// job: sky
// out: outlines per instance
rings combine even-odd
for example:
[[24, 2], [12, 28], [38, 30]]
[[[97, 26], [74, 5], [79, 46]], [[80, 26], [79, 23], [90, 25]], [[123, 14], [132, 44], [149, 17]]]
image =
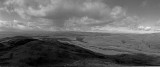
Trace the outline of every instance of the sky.
[[9, 31], [14, 30], [33, 30], [62, 31], [94, 31], [105, 30], [105, 31], [109, 30], [114, 27], [115, 28], [120, 29], [118, 28], [137, 29], [139, 25], [140, 26], [144, 25], [145, 26], [159, 27], [160, 25], [160, 0], [0, 0], [0, 30], [5, 30]]

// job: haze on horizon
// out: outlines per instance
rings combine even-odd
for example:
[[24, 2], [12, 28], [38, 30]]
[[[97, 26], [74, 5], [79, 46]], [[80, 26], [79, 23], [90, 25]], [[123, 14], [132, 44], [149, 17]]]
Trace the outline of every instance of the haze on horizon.
[[0, 29], [5, 31], [16, 30], [33, 30], [62, 31], [85, 31], [104, 32], [114, 30], [122, 30], [120, 31], [126, 30], [124, 31], [133, 30], [137, 30], [138, 28], [142, 28], [146, 29], [149, 28], [158, 29], [159, 31], [160, 21], [160, 0], [0, 0]]

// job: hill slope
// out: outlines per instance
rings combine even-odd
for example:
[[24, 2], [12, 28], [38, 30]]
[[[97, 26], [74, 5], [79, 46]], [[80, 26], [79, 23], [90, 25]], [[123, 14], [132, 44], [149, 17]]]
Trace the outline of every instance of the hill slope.
[[[103, 35], [99, 36], [93, 36], [95, 37], [84, 35], [86, 36], [72, 36], [74, 37], [69, 36], [65, 36], [45, 37], [26, 37], [22, 36], [10, 37], [1, 39], [0, 44], [0, 65], [3, 66], [35, 66], [44, 67], [48, 66], [55, 67], [59, 66], [68, 67], [72, 66], [79, 67], [94, 67], [121, 66], [125, 65], [130, 66], [151, 66], [160, 65], [160, 60], [159, 62], [160, 57], [157, 52], [156, 54], [153, 54], [152, 51], [146, 51], [145, 53], [145, 49], [139, 50], [135, 48], [127, 48], [128, 44], [134, 43], [138, 44], [134, 46], [141, 45], [140, 43], [136, 43], [139, 41], [135, 41], [132, 39], [125, 39], [130, 37], [128, 35], [127, 37], [120, 35], [115, 35], [111, 37], [108, 33], [108, 36]], [[123, 39], [120, 37], [126, 37], [120, 42], [124, 44], [123, 45], [119, 45], [119, 40]], [[146, 46], [140, 46], [138, 47], [142, 47], [146, 48]]]

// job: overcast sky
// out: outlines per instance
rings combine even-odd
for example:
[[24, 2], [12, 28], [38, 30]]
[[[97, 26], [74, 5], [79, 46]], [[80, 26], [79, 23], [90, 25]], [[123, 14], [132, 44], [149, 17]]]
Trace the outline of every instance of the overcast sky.
[[43, 30], [49, 30], [53, 31], [58, 30], [73, 30], [80, 31], [97, 30], [101, 28], [105, 29], [105, 26], [108, 30], [108, 26], [111, 27], [120, 27], [133, 28], [138, 26], [139, 25], [157, 25], [160, 21], [160, 0], [0, 0], [0, 28], [4, 30], [16, 29], [25, 30], [38, 30], [36, 29]]

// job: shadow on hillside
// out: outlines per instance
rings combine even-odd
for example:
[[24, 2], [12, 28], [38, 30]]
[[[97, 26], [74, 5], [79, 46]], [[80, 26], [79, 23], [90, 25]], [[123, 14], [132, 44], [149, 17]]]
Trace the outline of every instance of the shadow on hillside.
[[[139, 66], [149, 66], [160, 65], [158, 60], [159, 58], [160, 57], [151, 56], [143, 54], [130, 54], [112, 55], [106, 55], [98, 53], [96, 53], [87, 49], [82, 48], [75, 45], [74, 44], [64, 43], [54, 39], [54, 42], [45, 41], [41, 40], [37, 40], [30, 38], [19, 37], [21, 38], [16, 37], [18, 38], [13, 38], [12, 40], [7, 43], [11, 45], [12, 49], [7, 49], [8, 52], [7, 52], [2, 55], [0, 55], [0, 65], [4, 65], [5, 66], [9, 65], [22, 66], [39, 66], [44, 67], [49, 66], [53, 67], [54, 66], [59, 66], [68, 67], [72, 66], [77, 67], [103, 67], [110, 65], [114, 65]], [[3, 51], [2, 49], [0, 53], [4, 52]], [[1, 46], [3, 44], [2, 42]]]

